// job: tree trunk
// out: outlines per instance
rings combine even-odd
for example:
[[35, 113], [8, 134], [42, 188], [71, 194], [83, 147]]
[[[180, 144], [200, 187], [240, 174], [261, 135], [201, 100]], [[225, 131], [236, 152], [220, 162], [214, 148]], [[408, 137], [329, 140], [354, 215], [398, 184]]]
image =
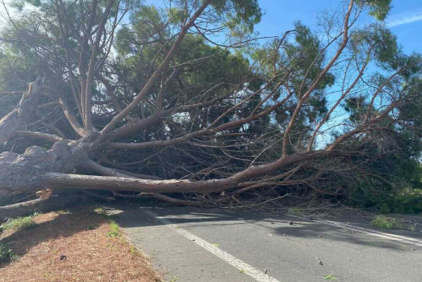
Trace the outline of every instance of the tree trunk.
[[22, 97], [17, 107], [7, 115], [0, 120], [0, 145], [1, 145], [14, 136], [19, 129], [28, 121], [35, 111], [41, 96], [41, 92], [43, 81], [39, 76], [34, 82], [29, 85], [29, 90]]
[[0, 156], [0, 197], [17, 194], [24, 192], [33, 192], [48, 188], [54, 188], [44, 182], [46, 173], [52, 172], [69, 173], [73, 172], [78, 165], [84, 162], [88, 161], [88, 156], [92, 149], [100, 145], [92, 141], [97, 139], [97, 133], [93, 133], [77, 141], [69, 142], [64, 141], [56, 142], [50, 150], [35, 146], [30, 147], [21, 155], [11, 152], [3, 152]]
[[0, 207], [0, 221], [3, 221], [8, 218], [14, 218], [29, 215], [35, 212], [48, 212], [54, 210], [63, 209], [73, 204], [80, 203], [87, 200], [85, 196], [74, 193], [65, 193], [61, 194], [55, 195], [46, 200], [38, 199], [20, 203]]

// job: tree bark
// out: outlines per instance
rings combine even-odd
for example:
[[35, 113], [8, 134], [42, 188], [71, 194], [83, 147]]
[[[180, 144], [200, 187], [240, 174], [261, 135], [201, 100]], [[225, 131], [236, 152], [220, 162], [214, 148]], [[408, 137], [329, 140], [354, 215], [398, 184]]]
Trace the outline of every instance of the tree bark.
[[41, 92], [43, 81], [42, 77], [38, 77], [35, 81], [29, 85], [29, 89], [22, 97], [19, 103], [14, 110], [0, 120], [0, 145], [4, 143], [8, 140], [13, 137], [20, 128], [26, 124], [35, 111], [41, 96]]
[[97, 139], [98, 133], [92, 132], [92, 133], [77, 141], [68, 142], [64, 141], [56, 142], [50, 150], [35, 146], [30, 147], [21, 155], [11, 152], [4, 152], [0, 154], [0, 196], [4, 197], [25, 192], [33, 192], [47, 188], [51, 188], [48, 183], [44, 183], [44, 175], [49, 172], [71, 173], [80, 164], [88, 160], [89, 153], [100, 145], [93, 141]]

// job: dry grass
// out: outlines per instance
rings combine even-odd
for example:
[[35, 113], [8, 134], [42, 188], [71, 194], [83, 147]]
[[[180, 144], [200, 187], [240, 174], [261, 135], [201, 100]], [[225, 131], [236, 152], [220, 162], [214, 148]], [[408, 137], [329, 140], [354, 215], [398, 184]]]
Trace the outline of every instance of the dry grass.
[[5, 231], [0, 237], [3, 244], [12, 250], [13, 254], [19, 258], [9, 264], [0, 265], [0, 282], [53, 282], [74, 281], [89, 282], [93, 281], [110, 282], [127, 282], [131, 281], [142, 282], [161, 281], [159, 275], [153, 271], [147, 259], [124, 240], [124, 236], [109, 236], [110, 232], [114, 232], [116, 227], [105, 217], [96, 213], [89, 208], [72, 211], [68, 213], [58, 212], [44, 214], [33, 218], [36, 225], [30, 229]]

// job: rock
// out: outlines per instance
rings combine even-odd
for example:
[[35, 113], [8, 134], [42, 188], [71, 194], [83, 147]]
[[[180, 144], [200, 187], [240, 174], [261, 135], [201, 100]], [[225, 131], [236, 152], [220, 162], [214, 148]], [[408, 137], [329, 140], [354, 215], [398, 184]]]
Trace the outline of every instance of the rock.
[[60, 255], [59, 259], [62, 260], [66, 260], [67, 258], [67, 256], [62, 254], [63, 255]]

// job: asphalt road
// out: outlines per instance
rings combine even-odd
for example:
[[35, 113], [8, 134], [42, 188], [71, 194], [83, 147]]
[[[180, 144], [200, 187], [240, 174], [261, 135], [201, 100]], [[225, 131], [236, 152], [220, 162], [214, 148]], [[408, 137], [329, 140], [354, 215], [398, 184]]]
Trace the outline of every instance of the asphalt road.
[[337, 221], [321, 219], [312, 220], [284, 215], [254, 213], [250, 212], [227, 212], [216, 210], [173, 207], [152, 208], [131, 206], [121, 209], [114, 207], [119, 214], [117, 221], [125, 230], [130, 240], [151, 258], [153, 266], [164, 275], [167, 281], [224, 282], [242, 282], [255, 281], [266, 282], [357, 281], [361, 282], [398, 281], [422, 282], [422, 231], [401, 231], [391, 235], [373, 232], [371, 226], [363, 220], [343, 220]]

